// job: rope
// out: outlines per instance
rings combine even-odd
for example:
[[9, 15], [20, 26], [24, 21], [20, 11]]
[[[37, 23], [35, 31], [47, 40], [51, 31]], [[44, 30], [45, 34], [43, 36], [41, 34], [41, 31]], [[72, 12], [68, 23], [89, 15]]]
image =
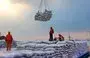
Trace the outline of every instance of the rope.
[[50, 10], [49, 8], [48, 1], [46, 0], [44, 0], [45, 4], [45, 9]]
[[46, 0], [44, 0], [44, 5], [46, 10]]
[[44, 8], [48, 10], [50, 10], [49, 7], [47, 0], [40, 0], [39, 11], [43, 10], [41, 9]]
[[39, 8], [39, 12], [42, 6], [43, 0], [41, 0], [40, 3]]

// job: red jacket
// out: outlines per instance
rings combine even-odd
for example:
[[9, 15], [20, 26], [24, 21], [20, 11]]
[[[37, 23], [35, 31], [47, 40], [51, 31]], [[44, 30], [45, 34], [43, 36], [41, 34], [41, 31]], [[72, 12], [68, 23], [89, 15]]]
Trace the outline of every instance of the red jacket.
[[53, 28], [52, 30], [51, 28], [49, 34], [53, 34], [54, 32]]
[[11, 42], [13, 39], [11, 34], [7, 34], [6, 37], [6, 41], [10, 40]]
[[59, 33], [59, 38], [65, 39], [64, 38], [61, 34], [60, 35]]

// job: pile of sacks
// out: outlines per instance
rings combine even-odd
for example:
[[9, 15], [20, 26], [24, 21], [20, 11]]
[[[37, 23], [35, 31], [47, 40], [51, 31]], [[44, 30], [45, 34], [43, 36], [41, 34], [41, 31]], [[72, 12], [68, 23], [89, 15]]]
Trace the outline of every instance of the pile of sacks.
[[23, 41], [18, 41], [16, 42], [17, 44], [15, 51], [12, 51], [1, 58], [5, 57], [10, 58], [77, 58], [88, 52], [88, 50], [87, 41], [50, 41], [52, 42], [48, 41], [25, 41], [27, 42]]
[[39, 10], [37, 14], [36, 12], [35, 19], [35, 20], [42, 21], [49, 21], [51, 19], [52, 15], [52, 11], [50, 11], [46, 9], [45, 10], [44, 12], [39, 12]]
[[[50, 55], [49, 56], [58, 58], [62, 57], [60, 58], [75, 58], [76, 57], [77, 58], [82, 55], [86, 53], [87, 51], [88, 53], [87, 42], [85, 41], [74, 41], [76, 42], [72, 41], [64, 41], [60, 42], [62, 41], [55, 42], [55, 41], [50, 42], [46, 41], [48, 42], [40, 41], [42, 42], [28, 42], [21, 45], [17, 46], [17, 50], [24, 50], [37, 51], [44, 51], [42, 52], [49, 51], [53, 51], [53, 53], [49, 54]], [[36, 56], [38, 56], [38, 53], [36, 53]], [[41, 57], [45, 57], [45, 55], [44, 55]], [[48, 53], [44, 53], [46, 54]], [[48, 56], [48, 55], [47, 55], [47, 56]]]

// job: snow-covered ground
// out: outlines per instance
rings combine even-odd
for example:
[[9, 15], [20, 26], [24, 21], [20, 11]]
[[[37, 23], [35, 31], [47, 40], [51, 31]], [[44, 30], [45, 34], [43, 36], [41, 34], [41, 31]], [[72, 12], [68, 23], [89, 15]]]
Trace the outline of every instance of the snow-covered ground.
[[0, 41], [0, 46], [1, 44], [0, 49], [0, 58], [77, 58], [82, 55], [86, 53], [87, 51], [88, 53], [88, 50], [87, 41], [55, 41], [49, 42], [51, 41], [16, 41], [13, 43], [13, 47], [11, 51], [6, 51], [5, 44], [5, 42], [4, 41]]

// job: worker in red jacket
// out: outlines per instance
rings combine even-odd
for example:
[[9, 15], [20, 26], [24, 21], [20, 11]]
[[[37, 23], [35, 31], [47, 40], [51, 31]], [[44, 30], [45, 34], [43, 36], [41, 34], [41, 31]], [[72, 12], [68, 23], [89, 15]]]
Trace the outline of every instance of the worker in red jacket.
[[59, 41], [64, 41], [64, 37], [60, 34], [58, 34], [59, 38]]
[[6, 44], [7, 51], [10, 51], [11, 49], [13, 38], [11, 34], [10, 33], [9, 31], [7, 35], [6, 36], [6, 40], [5, 38]]
[[53, 41], [53, 39], [54, 29], [51, 27], [50, 27], [49, 38], [50, 36], [49, 41]]

